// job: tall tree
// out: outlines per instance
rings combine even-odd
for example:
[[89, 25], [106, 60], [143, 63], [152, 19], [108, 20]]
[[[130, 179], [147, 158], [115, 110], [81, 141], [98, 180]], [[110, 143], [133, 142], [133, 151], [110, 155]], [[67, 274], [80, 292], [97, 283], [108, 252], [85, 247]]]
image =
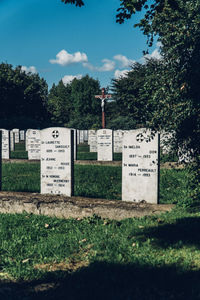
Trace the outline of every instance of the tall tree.
[[[45, 122], [47, 117], [46, 112], [46, 104], [48, 91], [48, 87], [46, 81], [37, 74], [26, 73], [22, 71], [21, 66], [17, 66], [14, 70], [11, 64], [4, 63], [0, 63], [0, 104], [3, 109], [0, 112], [1, 122], [2, 126], [7, 127], [26, 127], [26, 126], [26, 122], [35, 123], [38, 128], [41, 124]], [[29, 123], [27, 127], [30, 127]]]
[[58, 84], [57, 87], [54, 83], [49, 93], [47, 106], [52, 120], [55, 125], [64, 125], [64, 124], [69, 122], [72, 109], [71, 98], [71, 85], [67, 85], [65, 86], [61, 80]]
[[100, 86], [99, 81], [92, 78], [87, 75], [79, 79], [75, 78], [72, 82], [65, 85], [60, 81], [58, 85], [53, 85], [49, 93], [48, 106], [48, 110], [52, 117], [52, 121], [57, 124], [66, 126], [71, 127], [88, 129], [94, 125], [98, 127], [98, 125], [100, 122], [101, 109], [99, 101], [93, 96], [100, 93]]

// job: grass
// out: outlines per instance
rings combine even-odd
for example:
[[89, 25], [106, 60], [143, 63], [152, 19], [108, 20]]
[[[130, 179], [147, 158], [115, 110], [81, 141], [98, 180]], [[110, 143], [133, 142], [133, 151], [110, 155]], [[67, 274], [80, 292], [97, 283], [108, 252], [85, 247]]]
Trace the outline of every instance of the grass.
[[15, 150], [13, 151], [11, 151], [10, 156], [11, 159], [28, 159], [28, 153], [29, 152], [25, 151], [25, 146], [24, 142], [20, 142], [20, 143], [15, 144]]
[[[24, 214], [16, 215], [0, 214], [0, 223], [1, 273], [2, 278], [13, 281], [14, 297], [11, 299], [33, 299], [35, 295], [39, 299], [148, 299], [199, 299], [200, 291], [199, 281], [200, 269], [199, 235], [200, 229], [200, 213], [188, 213], [182, 210], [175, 209], [170, 213], [166, 213], [159, 216], [144, 217], [139, 219], [135, 218], [118, 221], [103, 219], [96, 216], [79, 220], [73, 219], [65, 220], [54, 218]], [[26, 291], [31, 298], [18, 297], [19, 290], [22, 294]], [[29, 287], [41, 284], [41, 290], [37, 288], [37, 292]], [[51, 282], [51, 289], [45, 288]], [[8, 295], [9, 289], [4, 292]], [[20, 280], [20, 291], [18, 284]]]
[[[94, 299], [113, 299], [117, 300], [132, 299], [156, 299], [160, 300], [177, 299], [200, 299], [200, 293], [199, 279], [200, 275], [200, 241], [199, 237], [200, 227], [200, 212], [193, 213], [177, 207], [169, 213], [148, 217], [127, 219], [119, 221], [104, 219], [97, 216], [81, 219], [71, 219], [67, 220], [29, 214], [0, 214], [0, 298], [14, 300], [29, 299], [67, 299], [71, 300]], [[120, 200], [121, 196], [121, 167], [75, 165], [75, 195]], [[39, 192], [40, 188], [40, 163], [8, 163], [3, 165], [3, 179], [2, 186], [3, 190]], [[160, 203], [179, 203], [187, 196], [189, 177], [188, 169], [161, 169], [160, 188]]]
[[[76, 196], [81, 196], [95, 198], [115, 199], [120, 201], [121, 197], [121, 167], [103, 166], [75, 165], [74, 171], [75, 185], [74, 191]], [[15, 163], [9, 164], [7, 163], [2, 165], [2, 189], [6, 191], [40, 192], [40, 163]], [[161, 169], [160, 184], [160, 203], [177, 203], [182, 201], [187, 197], [188, 191], [188, 183], [190, 178], [187, 169]]]

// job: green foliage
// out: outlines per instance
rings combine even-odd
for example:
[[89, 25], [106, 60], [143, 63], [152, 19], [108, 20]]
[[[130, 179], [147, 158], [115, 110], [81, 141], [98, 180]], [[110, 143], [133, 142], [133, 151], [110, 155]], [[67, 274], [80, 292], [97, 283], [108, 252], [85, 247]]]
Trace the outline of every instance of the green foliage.
[[53, 85], [49, 93], [48, 105], [48, 110], [51, 115], [51, 118], [55, 125], [84, 129], [90, 128], [95, 124], [100, 124], [101, 108], [99, 100], [94, 98], [95, 94], [100, 94], [100, 86], [98, 81], [87, 75], [80, 79], [75, 79], [70, 83], [65, 86], [61, 80], [58, 85]]
[[[200, 197], [200, 183], [199, 179], [200, 161], [200, 96], [199, 92], [200, 72], [200, 0], [187, 1], [183, 0], [155, 0], [150, 2], [147, 0], [122, 0], [117, 15], [117, 22], [121, 24], [127, 19], [130, 19], [134, 14], [142, 10], [146, 13], [135, 26], [140, 28], [143, 34], [147, 36], [147, 45], [152, 47], [155, 37], [160, 41], [161, 58], [158, 62], [153, 61], [147, 62], [145, 66], [139, 65], [135, 66], [126, 79], [114, 80], [114, 89], [117, 100], [122, 109], [122, 113], [132, 111], [138, 122], [152, 128], [160, 130], [161, 129], [168, 131], [174, 130], [176, 133], [177, 144], [185, 149], [185, 152], [193, 150], [194, 163], [191, 178], [193, 180], [194, 190], [193, 196], [195, 201], [199, 201]], [[139, 79], [137, 85], [137, 67], [139, 71]], [[131, 76], [135, 76], [135, 81], [131, 80]], [[144, 79], [141, 75], [144, 70]]]
[[81, 0], [60, 0], [66, 4], [75, 4], [75, 5], [80, 7], [84, 5], [84, 2]]
[[37, 123], [37, 127], [43, 123], [47, 119], [46, 106], [48, 87], [46, 81], [37, 74], [26, 73], [22, 71], [21, 66], [17, 66], [14, 70], [11, 64], [4, 63], [0, 63], [0, 106], [4, 108], [0, 112], [0, 127], [11, 128], [15, 127], [24, 129], [28, 127], [33, 122]]

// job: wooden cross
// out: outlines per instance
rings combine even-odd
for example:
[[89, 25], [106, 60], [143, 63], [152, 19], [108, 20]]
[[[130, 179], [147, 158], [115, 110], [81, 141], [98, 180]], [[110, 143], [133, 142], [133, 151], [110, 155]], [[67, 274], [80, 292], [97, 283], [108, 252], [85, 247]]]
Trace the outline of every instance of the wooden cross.
[[110, 94], [105, 94], [105, 88], [102, 88], [102, 94], [100, 95], [95, 95], [95, 98], [101, 99], [102, 115], [102, 128], [104, 129], [106, 127], [105, 112], [105, 100], [108, 99], [112, 98], [112, 95]]

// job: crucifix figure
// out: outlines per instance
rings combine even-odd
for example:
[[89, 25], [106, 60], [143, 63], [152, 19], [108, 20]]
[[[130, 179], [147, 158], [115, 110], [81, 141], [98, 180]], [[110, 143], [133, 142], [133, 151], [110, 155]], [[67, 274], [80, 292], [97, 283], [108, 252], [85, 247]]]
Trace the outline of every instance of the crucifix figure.
[[106, 127], [105, 114], [105, 100], [109, 98], [109, 99], [113, 97], [112, 96], [111, 94], [105, 94], [105, 88], [102, 88], [102, 94], [100, 95], [95, 95], [95, 98], [97, 98], [101, 99], [102, 115], [102, 128], [104, 129]]

